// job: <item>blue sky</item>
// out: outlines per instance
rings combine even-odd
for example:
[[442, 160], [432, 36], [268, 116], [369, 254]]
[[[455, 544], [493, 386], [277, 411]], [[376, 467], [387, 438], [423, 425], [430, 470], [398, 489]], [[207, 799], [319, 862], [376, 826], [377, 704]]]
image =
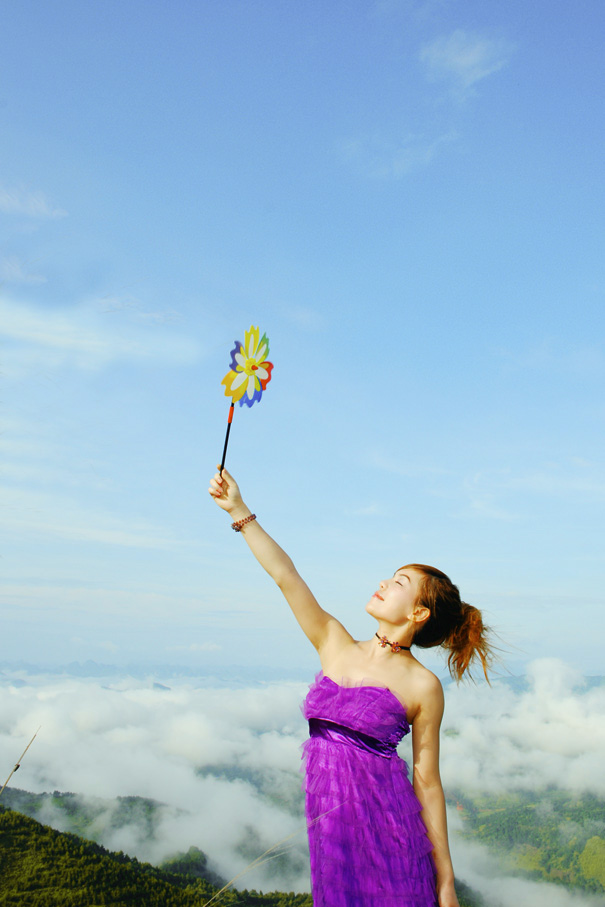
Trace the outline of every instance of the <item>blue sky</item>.
[[381, 578], [409, 560], [434, 563], [448, 572], [500, 633], [508, 667], [517, 673], [534, 656], [559, 656], [588, 673], [602, 672], [603, 605], [604, 399], [603, 304], [605, 300], [602, 3], [590, 2], [317, 2], [41, 3], [5, 3], [0, 79], [0, 329], [2, 333], [3, 572], [1, 659], [58, 664], [89, 659], [115, 663], [312, 671], [316, 658], [272, 586], [205, 492], [222, 448], [228, 404], [221, 385], [233, 343], [253, 323], [270, 337], [273, 379], [259, 405], [236, 412], [228, 460], [249, 504], [292, 556], [321, 601], [361, 637], [374, 631], [363, 607]]

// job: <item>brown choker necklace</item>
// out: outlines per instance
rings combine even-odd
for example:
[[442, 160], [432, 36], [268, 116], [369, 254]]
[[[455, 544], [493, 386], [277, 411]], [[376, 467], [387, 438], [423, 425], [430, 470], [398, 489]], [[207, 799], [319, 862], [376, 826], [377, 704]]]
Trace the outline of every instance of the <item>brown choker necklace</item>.
[[392, 652], [397, 653], [402, 650], [410, 651], [411, 646], [404, 646], [396, 642], [392, 642], [388, 640], [386, 636], [380, 637], [376, 631], [375, 636], [379, 641], [379, 645], [384, 649], [387, 645], [391, 647]]

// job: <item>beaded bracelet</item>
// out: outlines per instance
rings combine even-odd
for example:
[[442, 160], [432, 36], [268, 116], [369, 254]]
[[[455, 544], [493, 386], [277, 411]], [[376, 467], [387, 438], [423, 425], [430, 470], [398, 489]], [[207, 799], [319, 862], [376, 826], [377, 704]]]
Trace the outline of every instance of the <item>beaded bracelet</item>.
[[236, 532], [240, 532], [244, 525], [256, 519], [256, 514], [252, 514], [238, 521], [236, 521], [231, 524], [231, 528]]

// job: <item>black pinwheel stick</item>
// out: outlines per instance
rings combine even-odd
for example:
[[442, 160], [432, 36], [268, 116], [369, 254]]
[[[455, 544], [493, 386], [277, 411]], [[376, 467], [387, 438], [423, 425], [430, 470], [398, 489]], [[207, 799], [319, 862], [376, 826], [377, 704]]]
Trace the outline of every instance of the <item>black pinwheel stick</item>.
[[232, 402], [230, 406], [228, 418], [227, 428], [222, 457], [221, 463], [219, 471], [219, 475], [221, 475], [224, 468], [225, 461], [231, 427], [232, 422], [234, 413], [234, 402]]

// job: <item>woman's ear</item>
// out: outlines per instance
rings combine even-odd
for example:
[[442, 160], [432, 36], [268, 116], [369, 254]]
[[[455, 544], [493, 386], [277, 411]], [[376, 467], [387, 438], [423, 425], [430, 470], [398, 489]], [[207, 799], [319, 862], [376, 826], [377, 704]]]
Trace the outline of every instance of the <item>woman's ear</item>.
[[430, 611], [428, 607], [421, 605], [416, 605], [409, 619], [415, 623], [419, 625], [423, 624], [429, 619], [430, 615]]

